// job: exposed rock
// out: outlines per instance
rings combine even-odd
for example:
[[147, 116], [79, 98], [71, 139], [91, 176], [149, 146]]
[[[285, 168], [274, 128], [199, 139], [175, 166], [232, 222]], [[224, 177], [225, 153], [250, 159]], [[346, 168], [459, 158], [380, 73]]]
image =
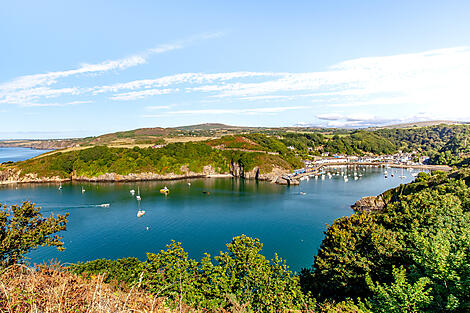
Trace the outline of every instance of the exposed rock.
[[359, 200], [353, 205], [351, 205], [351, 208], [356, 211], [378, 211], [382, 210], [385, 206], [385, 204], [386, 204], [381, 196], [367, 196], [369, 197], [364, 197]]
[[16, 169], [6, 169], [4, 170], [0, 170], [0, 184], [24, 183], [33, 183], [54, 182], [58, 182], [56, 183], [63, 182], [71, 180], [69, 179], [63, 179], [58, 176], [46, 177], [40, 177], [35, 173], [29, 173], [21, 176], [21, 171]]
[[282, 185], [289, 185], [289, 181], [286, 179], [280, 176], [279, 175], [275, 181], [275, 183]]
[[298, 185], [300, 184], [299, 180], [291, 178], [289, 181], [289, 185]]
[[276, 180], [275, 179], [275, 183], [282, 185], [299, 185], [300, 183], [297, 179], [291, 178], [285, 178], [282, 176], [278, 176]]

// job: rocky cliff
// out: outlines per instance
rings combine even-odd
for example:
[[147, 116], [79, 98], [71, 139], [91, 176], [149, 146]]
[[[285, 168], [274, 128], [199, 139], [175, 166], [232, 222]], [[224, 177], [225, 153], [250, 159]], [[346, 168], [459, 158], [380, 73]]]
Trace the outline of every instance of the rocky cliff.
[[0, 141], [0, 147], [17, 147], [30, 148], [42, 150], [53, 150], [79, 146], [78, 141], [70, 139], [70, 140], [64, 139], [66, 140], [10, 140]]
[[368, 211], [366, 212], [375, 211], [379, 211], [383, 209], [387, 203], [383, 200], [382, 196], [378, 195], [380, 196], [372, 196], [364, 197], [357, 201], [356, 202], [355, 204], [351, 205], [351, 208], [356, 211], [360, 212], [361, 211]]

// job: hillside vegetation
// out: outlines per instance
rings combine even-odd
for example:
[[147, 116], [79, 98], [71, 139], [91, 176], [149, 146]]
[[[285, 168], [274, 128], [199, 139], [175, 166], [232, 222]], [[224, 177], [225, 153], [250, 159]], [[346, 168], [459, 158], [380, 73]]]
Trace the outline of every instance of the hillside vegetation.
[[208, 143], [189, 142], [187, 143], [173, 143], [157, 149], [153, 148], [140, 148], [136, 147], [132, 149], [120, 148], [112, 148], [105, 146], [98, 146], [81, 150], [59, 153], [2, 166], [6, 168], [20, 168], [22, 176], [32, 172], [41, 177], [58, 176], [65, 179], [73, 175], [78, 176], [93, 177], [108, 173], [113, 173], [124, 175], [135, 173], [146, 173], [150, 172], [163, 175], [171, 173], [176, 174], [183, 174], [187, 171], [202, 173], [205, 166], [210, 166], [218, 173], [229, 173], [231, 164], [235, 163], [249, 171], [258, 166], [261, 173], [269, 173], [274, 166], [288, 170], [301, 165], [300, 161], [288, 153], [281, 155], [268, 155], [264, 153], [213, 149]]

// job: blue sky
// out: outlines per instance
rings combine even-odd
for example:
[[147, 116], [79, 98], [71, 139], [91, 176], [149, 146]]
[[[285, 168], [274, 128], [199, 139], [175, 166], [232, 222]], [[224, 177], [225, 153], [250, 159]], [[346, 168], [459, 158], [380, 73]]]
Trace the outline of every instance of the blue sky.
[[97, 135], [108, 132], [145, 127], [166, 127], [211, 122], [251, 126], [277, 126], [314, 125], [334, 127], [363, 127], [401, 122], [436, 119], [470, 120], [470, 96], [468, 85], [470, 78], [470, 1], [140, 1], [16, 1], [0, 3], [0, 117], [0, 138], [53, 138]]

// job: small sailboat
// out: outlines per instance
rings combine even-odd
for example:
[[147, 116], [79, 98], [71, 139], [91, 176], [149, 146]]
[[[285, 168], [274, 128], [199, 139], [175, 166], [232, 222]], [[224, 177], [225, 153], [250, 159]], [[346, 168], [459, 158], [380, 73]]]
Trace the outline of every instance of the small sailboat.
[[140, 204], [140, 202], [138, 202], [138, 206], [137, 217], [139, 218], [143, 216], [144, 214], [145, 216], [146, 211], [141, 209]]
[[138, 187], [138, 196], [137, 194], [136, 198], [139, 202], [141, 199], [140, 193], [140, 189]]
[[404, 169], [402, 166], [402, 171], [401, 176], [398, 177], [401, 179], [407, 178], [406, 177], [404, 174]]
[[85, 190], [83, 186], [81, 189], [81, 193], [84, 194], [85, 192]]
[[165, 186], [164, 188], [160, 189], [160, 193], [167, 195], [169, 195], [167, 194], [171, 191]]
[[133, 197], [135, 195], [135, 191], [133, 188], [131, 191], [130, 189], [130, 193]]
[[58, 188], [58, 190], [62, 190], [62, 185], [60, 184]]

